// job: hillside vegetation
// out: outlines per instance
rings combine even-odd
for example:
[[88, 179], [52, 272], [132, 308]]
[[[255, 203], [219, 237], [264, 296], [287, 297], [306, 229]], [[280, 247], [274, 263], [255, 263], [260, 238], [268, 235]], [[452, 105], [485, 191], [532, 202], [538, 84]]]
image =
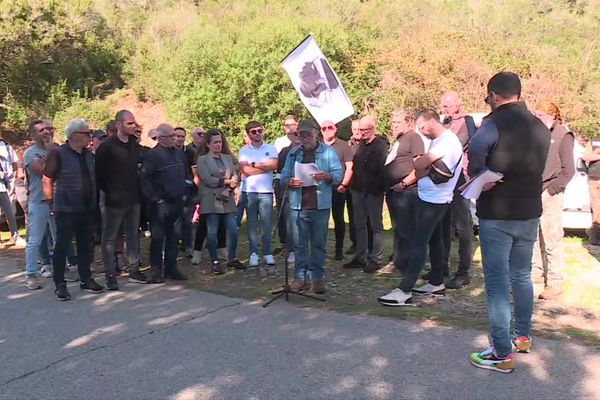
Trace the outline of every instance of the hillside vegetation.
[[465, 111], [484, 111], [485, 82], [498, 70], [513, 70], [523, 77], [525, 100], [532, 106], [543, 98], [558, 101], [568, 122], [583, 137], [594, 135], [600, 111], [600, 0], [508, 0], [504, 1], [450, 0], [391, 1], [387, 0], [293, 0], [281, 1], [247, 0], [198, 1], [152, 0], [80, 0], [48, 1], [0, 0], [0, 99], [3, 128], [21, 130], [28, 119], [40, 115], [64, 118], [82, 116], [102, 125], [109, 116], [109, 101], [101, 100], [118, 87], [129, 86], [141, 100], [163, 103], [171, 123], [186, 126], [220, 127], [232, 133], [233, 142], [240, 142], [239, 130], [250, 117], [265, 122], [272, 136], [278, 135], [282, 118], [289, 113], [306, 114], [279, 61], [308, 34], [312, 33], [342, 81], [358, 112], [375, 112], [385, 126], [392, 107], [438, 107], [440, 93], [451, 88], [461, 92]]

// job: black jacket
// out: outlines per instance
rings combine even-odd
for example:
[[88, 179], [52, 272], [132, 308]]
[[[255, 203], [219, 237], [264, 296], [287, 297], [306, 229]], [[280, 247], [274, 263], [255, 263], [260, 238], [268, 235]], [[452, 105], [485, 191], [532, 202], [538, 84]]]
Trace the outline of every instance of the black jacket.
[[185, 153], [181, 149], [173, 148], [166, 148], [159, 145], [146, 153], [143, 163], [140, 178], [142, 192], [145, 197], [152, 202], [156, 202], [160, 200], [164, 200], [168, 202], [173, 202], [184, 200], [187, 194], [186, 173], [185, 167], [186, 163]]

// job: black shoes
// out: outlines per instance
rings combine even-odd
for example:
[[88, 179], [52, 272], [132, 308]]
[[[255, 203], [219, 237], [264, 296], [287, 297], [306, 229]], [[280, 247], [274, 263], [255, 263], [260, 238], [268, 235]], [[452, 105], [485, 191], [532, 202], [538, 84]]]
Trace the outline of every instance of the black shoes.
[[171, 271], [165, 271], [165, 278], [168, 279], [179, 281], [183, 281], [188, 279], [187, 276], [182, 273], [177, 269], [175, 269]]
[[451, 289], [459, 289], [469, 284], [470, 282], [470, 278], [468, 275], [462, 274], [457, 274], [446, 284], [446, 288]]
[[131, 270], [129, 274], [129, 277], [128, 281], [132, 283], [138, 283], [143, 284], [147, 283], [148, 278], [147, 278], [145, 274], [139, 271], [135, 270]]
[[246, 270], [247, 266], [238, 260], [236, 259], [229, 262], [228, 261], [227, 267], [230, 268], [240, 270]]
[[226, 273], [226, 267], [225, 269], [218, 260], [216, 260], [212, 262], [211, 267], [212, 272], [217, 275]]
[[81, 290], [93, 293], [99, 293], [103, 292], [104, 288], [100, 285], [94, 280], [94, 279], [90, 278], [85, 282], [80, 283], [80, 288]]
[[370, 262], [363, 268], [363, 272], [366, 273], [374, 273], [378, 271], [378, 270], [382, 268], [382, 265], [378, 263], [374, 262]]
[[71, 296], [67, 289], [66, 285], [62, 285], [58, 286], [55, 290], [55, 294], [58, 300], [61, 301], [67, 301], [71, 299]]
[[346, 269], [362, 269], [367, 267], [367, 265], [355, 259], [352, 259], [350, 262], [343, 264], [343, 268]]
[[116, 276], [111, 275], [106, 277], [105, 286], [107, 290], [113, 291], [117, 291], [119, 288], [117, 281]]
[[158, 271], [154, 272], [153, 272], [151, 276], [147, 279], [146, 283], [149, 284], [160, 284], [164, 283], [164, 280], [162, 276], [162, 273]]

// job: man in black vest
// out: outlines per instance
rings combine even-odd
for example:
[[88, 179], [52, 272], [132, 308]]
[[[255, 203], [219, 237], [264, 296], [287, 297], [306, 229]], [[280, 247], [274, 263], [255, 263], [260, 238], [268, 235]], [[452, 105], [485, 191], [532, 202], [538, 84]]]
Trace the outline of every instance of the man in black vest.
[[43, 188], [44, 194], [55, 215], [56, 227], [56, 240], [53, 256], [53, 277], [56, 288], [55, 293], [57, 298], [61, 301], [70, 300], [70, 295], [65, 284], [65, 272], [67, 253], [74, 235], [76, 240], [78, 273], [81, 281], [80, 289], [98, 294], [104, 289], [92, 279], [90, 269], [92, 237], [94, 218], [94, 211], [96, 207], [96, 185], [93, 154], [86, 149], [91, 139], [91, 131], [86, 121], [82, 119], [73, 119], [67, 125], [66, 130], [67, 142], [50, 152], [44, 167]]
[[[487, 184], [477, 202], [477, 213], [479, 220], [482, 257], [492, 343], [489, 348], [480, 353], [471, 353], [470, 362], [477, 367], [508, 373], [515, 369], [515, 359], [512, 350], [513, 343], [517, 352], [529, 352], [531, 345], [531, 320], [533, 304], [533, 288], [531, 278], [531, 260], [542, 208], [541, 198], [543, 173], [550, 143], [550, 133], [547, 127], [528, 110], [524, 102], [520, 101], [521, 83], [518, 75], [510, 72], [499, 72], [488, 81], [486, 101], [493, 110], [485, 119], [469, 146], [469, 176], [475, 176], [487, 168], [504, 174], [500, 182]], [[511, 289], [514, 303], [514, 335], [510, 334], [511, 316]]]

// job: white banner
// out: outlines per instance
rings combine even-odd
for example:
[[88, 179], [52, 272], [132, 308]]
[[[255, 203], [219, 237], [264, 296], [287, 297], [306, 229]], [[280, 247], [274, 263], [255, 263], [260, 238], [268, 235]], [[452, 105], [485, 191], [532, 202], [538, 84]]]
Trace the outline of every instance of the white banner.
[[354, 109], [338, 77], [321, 51], [312, 35], [310, 35], [282, 61], [282, 65], [290, 77], [292, 83], [303, 103], [315, 120], [320, 124], [329, 119], [336, 123], [354, 114]]

